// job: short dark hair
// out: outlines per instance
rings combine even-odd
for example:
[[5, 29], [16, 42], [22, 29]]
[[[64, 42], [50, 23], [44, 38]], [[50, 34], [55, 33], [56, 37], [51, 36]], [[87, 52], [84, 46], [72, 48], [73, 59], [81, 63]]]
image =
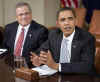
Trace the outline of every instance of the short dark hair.
[[72, 12], [75, 18], [76, 16], [76, 14], [74, 9], [70, 7], [63, 7], [65, 8], [60, 8], [58, 12], [57, 13], [57, 19], [58, 19], [60, 12], [67, 11], [72, 11]]
[[27, 6], [30, 12], [32, 12], [32, 10], [29, 4], [25, 2], [20, 2], [16, 4], [16, 9], [22, 7], [23, 6]]

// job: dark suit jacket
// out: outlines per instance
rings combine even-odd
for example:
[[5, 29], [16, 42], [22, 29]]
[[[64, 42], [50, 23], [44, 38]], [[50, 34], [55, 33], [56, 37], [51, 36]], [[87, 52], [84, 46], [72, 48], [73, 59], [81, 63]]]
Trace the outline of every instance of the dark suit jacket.
[[[43, 42], [47, 40], [48, 34], [48, 30], [43, 26], [39, 24], [34, 21], [32, 21], [29, 28], [25, 41], [23, 48], [22, 57], [23, 55], [26, 59], [26, 61], [29, 65], [30, 63], [30, 57], [29, 59], [30, 54], [29, 56], [30, 51], [31, 51], [35, 52], [40, 46]], [[17, 30], [18, 28], [18, 24], [19, 26], [18, 22], [14, 22], [12, 23], [7, 25], [5, 29], [4, 41], [3, 42], [5, 48], [7, 48], [10, 53], [13, 54], [14, 50], [14, 46], [16, 35]]]
[[[95, 38], [89, 33], [80, 29], [81, 28], [75, 27], [75, 33], [74, 37], [72, 41], [71, 54], [71, 56], [70, 63], [61, 63], [61, 73], [80, 73], [78, 74], [83, 73], [81, 74], [85, 73], [87, 74], [88, 73], [93, 73], [94, 68], [94, 64], [95, 48]], [[63, 33], [58, 29], [53, 31], [49, 34], [48, 39], [48, 41], [47, 41], [43, 44], [39, 50], [39, 52], [42, 48], [42, 50], [46, 50], [49, 49], [51, 51], [52, 55], [52, 56], [57, 64], [58, 63], [59, 63], [60, 54], [61, 42], [63, 38]]]

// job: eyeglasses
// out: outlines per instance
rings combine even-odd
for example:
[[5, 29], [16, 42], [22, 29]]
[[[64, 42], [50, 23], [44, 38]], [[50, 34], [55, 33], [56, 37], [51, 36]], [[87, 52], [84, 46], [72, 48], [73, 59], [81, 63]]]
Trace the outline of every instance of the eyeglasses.
[[26, 13], [21, 13], [17, 15], [19, 16], [21, 16], [26, 15], [24, 16], [30, 15], [30, 12], [24, 12]]

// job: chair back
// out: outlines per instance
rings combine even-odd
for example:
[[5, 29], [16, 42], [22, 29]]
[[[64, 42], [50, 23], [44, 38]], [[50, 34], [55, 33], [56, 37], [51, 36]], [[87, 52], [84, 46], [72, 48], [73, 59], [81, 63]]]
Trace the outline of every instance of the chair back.
[[75, 8], [76, 16], [77, 22], [76, 20], [76, 25], [81, 28], [84, 28], [85, 20], [86, 13], [86, 9], [84, 8]]
[[93, 13], [90, 24], [89, 32], [90, 32], [95, 36], [96, 40], [96, 52], [95, 61], [95, 65], [97, 73], [99, 73], [100, 75], [100, 10], [94, 10]]
[[100, 10], [94, 10], [93, 12], [93, 16], [92, 16], [90, 25], [89, 28], [90, 26], [89, 31], [90, 32], [93, 34], [100, 35]]
[[[76, 26], [81, 27], [79, 28], [83, 28], [83, 27], [85, 23], [86, 10], [85, 8], [74, 8], [74, 9], [76, 13], [76, 17], [77, 21], [76, 22]], [[55, 29], [58, 27], [56, 26], [52, 26], [47, 28], [50, 30]]]

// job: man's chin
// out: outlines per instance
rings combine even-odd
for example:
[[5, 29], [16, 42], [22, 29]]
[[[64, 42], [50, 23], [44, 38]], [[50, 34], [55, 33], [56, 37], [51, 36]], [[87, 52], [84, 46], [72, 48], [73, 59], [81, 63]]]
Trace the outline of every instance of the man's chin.
[[24, 23], [20, 25], [24, 26], [27, 26], [29, 24], [27, 23]]
[[72, 34], [69, 32], [64, 32], [64, 34], [66, 37]]

